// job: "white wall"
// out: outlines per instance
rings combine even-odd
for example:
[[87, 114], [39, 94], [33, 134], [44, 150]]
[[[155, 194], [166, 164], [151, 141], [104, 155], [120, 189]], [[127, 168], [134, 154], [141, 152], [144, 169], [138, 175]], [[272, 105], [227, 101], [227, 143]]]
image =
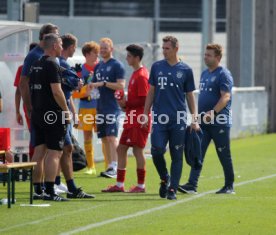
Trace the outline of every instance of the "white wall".
[[105, 37], [109, 37], [113, 40], [114, 44], [122, 43], [135, 42], [152, 42], [153, 23], [150, 18], [131, 18], [109, 17], [77, 17], [71, 18], [47, 16], [39, 16], [40, 23], [45, 23], [50, 22], [55, 24], [59, 26], [61, 34], [67, 33], [71, 33], [78, 37], [80, 46], [85, 42], [93, 40], [94, 41], [99, 41], [100, 38]]

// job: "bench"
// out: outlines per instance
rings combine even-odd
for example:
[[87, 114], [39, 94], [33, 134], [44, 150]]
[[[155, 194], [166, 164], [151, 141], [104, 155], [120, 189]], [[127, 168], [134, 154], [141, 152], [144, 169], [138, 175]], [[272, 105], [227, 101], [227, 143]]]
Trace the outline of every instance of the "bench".
[[16, 170], [25, 169], [29, 171], [30, 173], [30, 204], [33, 204], [33, 194], [32, 175], [33, 170], [34, 166], [38, 163], [34, 162], [26, 162], [24, 163], [14, 163], [4, 164], [0, 164], [0, 173], [4, 173], [8, 175], [7, 180], [7, 194], [8, 204], [8, 208], [11, 208], [11, 204], [14, 204], [15, 202], [15, 180], [14, 173]]

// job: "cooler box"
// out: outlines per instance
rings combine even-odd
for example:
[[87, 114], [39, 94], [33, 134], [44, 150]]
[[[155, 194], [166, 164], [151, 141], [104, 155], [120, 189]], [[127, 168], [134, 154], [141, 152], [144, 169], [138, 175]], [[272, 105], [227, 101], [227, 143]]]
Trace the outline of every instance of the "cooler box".
[[0, 128], [0, 150], [2, 150], [6, 151], [10, 150], [11, 145], [10, 144], [10, 128]]

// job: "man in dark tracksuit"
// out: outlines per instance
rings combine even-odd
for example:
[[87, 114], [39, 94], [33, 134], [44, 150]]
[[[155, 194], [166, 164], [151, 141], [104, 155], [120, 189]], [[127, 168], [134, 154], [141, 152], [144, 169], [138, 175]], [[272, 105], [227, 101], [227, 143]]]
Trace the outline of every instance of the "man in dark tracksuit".
[[[160, 197], [172, 200], [176, 199], [176, 192], [178, 187], [182, 172], [183, 156], [183, 152], [185, 140], [186, 120], [180, 120], [178, 115], [181, 113], [186, 113], [186, 105], [185, 101], [187, 100], [188, 106], [193, 117], [196, 115], [195, 101], [193, 91], [195, 90], [193, 73], [191, 68], [186, 64], [178, 59], [178, 54], [179, 46], [178, 39], [172, 36], [164, 36], [162, 46], [164, 59], [156, 62], [152, 66], [149, 80], [150, 88], [145, 103], [144, 114], [148, 115], [152, 106], [153, 114], [153, 121], [151, 139], [151, 151], [153, 162], [161, 180], [159, 191]], [[167, 143], [169, 143], [171, 161], [170, 174], [166, 165], [165, 155]], [[199, 130], [199, 125], [194, 121], [191, 126], [193, 130]], [[160, 119], [161, 116], [168, 117], [167, 121]]]
[[[220, 190], [215, 193], [219, 194], [223, 193], [230, 194], [235, 193], [233, 187], [234, 177], [234, 173], [230, 149], [230, 138], [231, 116], [231, 108], [233, 79], [231, 73], [225, 68], [219, 65], [222, 55], [222, 47], [217, 44], [208, 44], [206, 47], [204, 58], [207, 69], [203, 71], [200, 81], [198, 105], [199, 113], [203, 114], [199, 120], [203, 133], [203, 137], [201, 147], [203, 160], [211, 140], [213, 140], [215, 145], [218, 156], [224, 172], [225, 180], [225, 184]], [[202, 168], [196, 169], [192, 167], [190, 174], [188, 183], [178, 187], [178, 190], [184, 193], [196, 193], [198, 181]]]

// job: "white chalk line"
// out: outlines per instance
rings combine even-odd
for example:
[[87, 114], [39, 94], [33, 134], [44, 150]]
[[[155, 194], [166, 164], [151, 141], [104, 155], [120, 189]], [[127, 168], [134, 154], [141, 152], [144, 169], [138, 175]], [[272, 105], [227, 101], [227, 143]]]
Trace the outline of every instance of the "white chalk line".
[[[212, 190], [210, 191], [205, 192], [192, 196], [192, 197], [179, 200], [173, 202], [168, 204], [157, 207], [142, 211], [138, 212], [132, 214], [111, 219], [81, 227], [67, 232], [62, 233], [59, 235], [72, 234], [102, 226], [108, 224], [140, 216], [147, 214], [164, 209], [183, 203], [191, 201], [204, 196], [208, 194], [214, 193], [216, 190]], [[0, 232], [6, 231], [22, 227], [29, 225], [39, 224], [49, 220], [54, 219], [58, 217], [64, 216], [90, 210], [101, 206], [104, 206], [104, 204], [100, 204], [102, 205], [98, 205], [91, 207], [70, 212], [47, 217], [39, 220], [32, 221], [25, 223], [19, 224], [12, 226], [0, 229]], [[271, 175], [258, 178], [251, 180], [241, 182], [237, 184], [235, 184], [235, 187], [241, 186], [247, 184], [272, 178], [276, 176], [276, 174]]]
[[26, 223], [19, 224], [5, 228], [0, 229], [0, 232], [7, 231], [9, 230], [18, 228], [23, 227], [29, 225], [33, 225], [42, 223], [42, 222], [57, 218], [57, 217], [66, 216], [72, 214], [79, 213], [84, 211], [88, 211], [92, 209], [96, 208], [100, 206], [101, 206], [105, 205], [103, 204], [99, 205], [96, 205], [92, 207], [87, 208], [78, 210], [76, 210], [69, 212], [60, 214], [56, 214], [56, 215], [43, 218], [44, 219], [30, 221]]
[[[197, 194], [189, 198], [187, 198], [175, 201], [171, 203], [146, 210], [141, 211], [131, 214], [124, 216], [122, 216], [91, 224], [77, 228], [73, 230], [61, 233], [59, 234], [62, 235], [68, 235], [77, 233], [89, 230], [109, 224], [120, 221], [125, 220], [144, 215], [157, 211], [169, 208], [179, 204], [185, 203], [202, 197], [209, 194], [214, 193], [218, 190], [212, 190], [210, 191], [205, 192], [198, 194]], [[235, 184], [235, 187], [237, 187], [256, 182], [276, 177], [276, 174], [272, 174], [274, 175], [270, 175], [250, 180], [245, 181]]]

